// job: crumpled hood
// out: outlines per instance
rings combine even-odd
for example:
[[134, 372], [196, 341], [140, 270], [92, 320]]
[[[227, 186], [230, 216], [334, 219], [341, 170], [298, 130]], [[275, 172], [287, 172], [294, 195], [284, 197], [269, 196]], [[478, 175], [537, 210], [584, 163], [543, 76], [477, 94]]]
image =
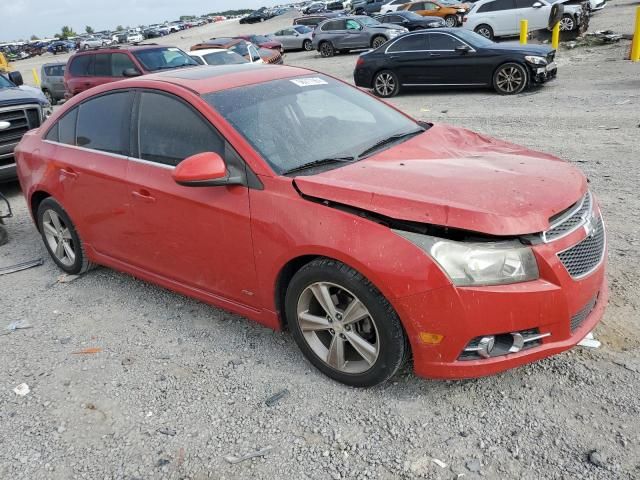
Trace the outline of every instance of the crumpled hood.
[[549, 218], [567, 208], [580, 199], [587, 189], [586, 178], [576, 167], [555, 157], [485, 136], [463, 129], [442, 125], [435, 125], [426, 132], [398, 145], [358, 162], [311, 176], [297, 176], [294, 181], [301, 194], [363, 209], [396, 219], [451, 227], [500, 236], [520, 235], [540, 232], [549, 229]]

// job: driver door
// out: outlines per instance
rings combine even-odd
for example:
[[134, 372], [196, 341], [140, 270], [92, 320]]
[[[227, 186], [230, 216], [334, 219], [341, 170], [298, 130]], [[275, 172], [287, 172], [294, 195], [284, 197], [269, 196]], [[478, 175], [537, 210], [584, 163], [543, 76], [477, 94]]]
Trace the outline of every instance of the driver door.
[[219, 153], [227, 163], [235, 153], [213, 126], [191, 105], [170, 94], [150, 90], [139, 93], [137, 119], [135, 123], [133, 149], [127, 173], [128, 197], [134, 217], [128, 232], [130, 263], [145, 271], [180, 284], [247, 305], [255, 304], [255, 297], [246, 292], [256, 292], [256, 279], [251, 232], [248, 188], [244, 185], [201, 187], [180, 186], [173, 180], [172, 171], [182, 160], [195, 154], [209, 151]]
[[346, 27], [346, 34], [344, 42], [344, 46], [348, 48], [363, 48], [369, 46], [368, 34], [364, 32], [363, 26], [357, 21], [352, 19], [349, 19], [345, 21]]

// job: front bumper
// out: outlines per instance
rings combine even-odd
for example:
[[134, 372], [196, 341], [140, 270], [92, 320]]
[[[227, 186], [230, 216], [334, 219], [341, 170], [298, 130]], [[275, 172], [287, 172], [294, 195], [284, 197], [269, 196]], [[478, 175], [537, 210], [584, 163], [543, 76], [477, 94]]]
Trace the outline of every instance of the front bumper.
[[0, 163], [0, 182], [6, 182], [13, 181], [17, 179], [17, 174], [15, 160], [10, 163], [4, 164]]
[[[561, 239], [533, 247], [540, 271], [539, 280], [519, 284], [485, 287], [456, 287], [452, 285], [397, 300], [394, 305], [402, 319], [411, 343], [416, 375], [431, 378], [453, 379], [472, 378], [494, 374], [532, 362], [570, 349], [582, 340], [602, 318], [608, 299], [608, 292], [605, 275], [606, 251], [598, 267], [583, 278], [573, 278], [558, 257], [559, 253], [585, 240], [585, 231], [581, 229]], [[491, 335], [507, 335], [526, 331], [535, 331], [544, 337], [529, 348], [488, 358], [468, 359], [463, 352], [475, 338]], [[430, 343], [432, 336], [443, 336], [439, 344]]]
[[544, 83], [547, 81], [554, 79], [557, 75], [557, 66], [555, 62], [553, 62], [545, 66], [537, 67], [539, 66], [529, 65], [532, 73], [532, 79], [534, 83]]

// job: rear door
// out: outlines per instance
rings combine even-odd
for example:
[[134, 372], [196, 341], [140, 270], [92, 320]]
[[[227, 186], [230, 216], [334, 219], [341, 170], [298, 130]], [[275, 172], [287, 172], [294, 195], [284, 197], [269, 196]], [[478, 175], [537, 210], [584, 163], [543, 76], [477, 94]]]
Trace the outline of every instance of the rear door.
[[520, 17], [516, 7], [515, 0], [495, 0], [490, 7], [491, 12], [490, 16], [495, 35], [499, 36], [504, 35], [515, 35], [519, 33], [520, 29]]
[[422, 85], [430, 83], [430, 63], [431, 59], [428, 49], [427, 37], [425, 33], [413, 33], [404, 36], [392, 42], [386, 50], [390, 68], [393, 71], [398, 75], [400, 84], [408, 86], [415, 85]]
[[131, 221], [126, 184], [126, 176], [128, 161], [130, 123], [133, 94], [128, 91], [117, 91], [89, 99], [70, 111], [55, 124], [44, 139], [54, 150], [50, 156], [56, 159], [52, 164], [60, 183], [59, 200], [67, 211], [80, 231], [81, 237], [99, 253], [121, 260], [128, 259], [128, 226]]
[[[528, 22], [528, 30], [538, 30], [547, 28], [549, 19], [551, 6], [537, 0], [515, 0], [516, 9], [518, 16], [518, 23], [525, 18]], [[536, 3], [542, 6], [536, 7], [532, 6]]]
[[481, 62], [476, 51], [471, 51], [464, 53], [456, 50], [457, 47], [468, 45], [453, 35], [447, 33], [431, 32], [425, 34], [428, 39], [430, 63], [429, 83], [436, 85], [486, 85], [486, 75], [482, 74]]
[[226, 162], [233, 161], [235, 153], [214, 127], [193, 107], [180, 98], [159, 91], [142, 91], [139, 98], [134, 140], [135, 147], [127, 178], [131, 186], [127, 196], [132, 205], [136, 221], [129, 231], [130, 237], [131, 263], [144, 270], [179, 283], [246, 304], [251, 304], [256, 282], [250, 224], [249, 189], [242, 185], [211, 187], [190, 187], [178, 185], [172, 178], [174, 167], [187, 157], [204, 152], [215, 152], [220, 154]]

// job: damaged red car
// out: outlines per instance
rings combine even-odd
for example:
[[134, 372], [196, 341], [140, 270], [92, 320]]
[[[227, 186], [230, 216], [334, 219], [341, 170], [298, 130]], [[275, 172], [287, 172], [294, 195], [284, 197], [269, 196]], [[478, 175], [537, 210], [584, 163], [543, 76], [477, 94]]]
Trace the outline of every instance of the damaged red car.
[[309, 361], [332, 379], [354, 386], [371, 386], [389, 379], [411, 357], [417, 375], [433, 378], [467, 378], [497, 373], [567, 350], [588, 334], [601, 318], [607, 302], [605, 229], [599, 207], [583, 173], [555, 157], [458, 128], [419, 122], [371, 96], [329, 76], [298, 68], [231, 65], [169, 71], [100, 86], [71, 99], [39, 128], [26, 134], [16, 150], [19, 179], [35, 222], [53, 261], [66, 273], [85, 273], [92, 264], [104, 265], [239, 314], [275, 329], [287, 328]]

